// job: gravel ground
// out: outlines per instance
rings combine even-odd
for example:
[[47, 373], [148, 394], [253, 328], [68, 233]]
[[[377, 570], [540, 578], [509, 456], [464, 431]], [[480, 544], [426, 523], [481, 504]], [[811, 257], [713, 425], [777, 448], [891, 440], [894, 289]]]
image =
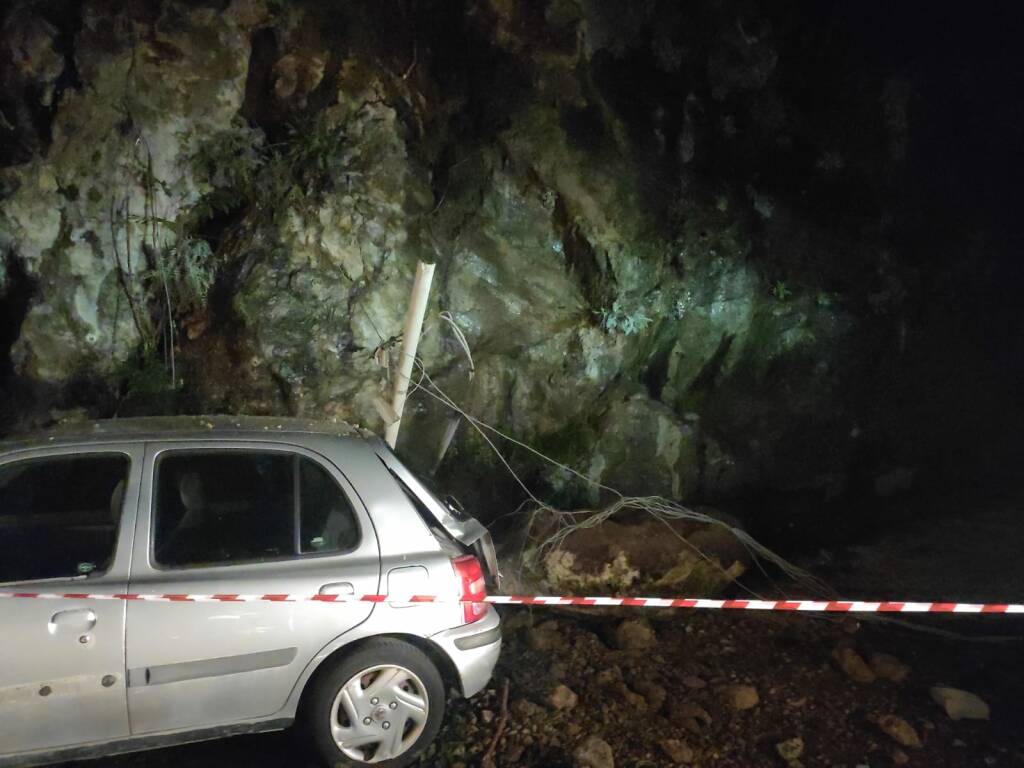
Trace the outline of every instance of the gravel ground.
[[[479, 766], [501, 720], [501, 687], [509, 680], [508, 722], [493, 756], [497, 766], [804, 766], [1024, 766], [1020, 708], [1011, 695], [1021, 680], [1020, 669], [1006, 666], [1018, 654], [1014, 648], [907, 633], [895, 628], [788, 615], [685, 613], [656, 613], [650, 618], [627, 612], [585, 616], [520, 609], [506, 614], [506, 645], [493, 687], [470, 702], [453, 702], [444, 732], [421, 764], [435, 766]], [[122, 768], [245, 765], [252, 767], [313, 764], [301, 757], [293, 734], [283, 733], [174, 748], [88, 764]], [[954, 721], [931, 699], [930, 688], [938, 683], [966, 686], [992, 706], [992, 722]], [[614, 762], [602, 762], [604, 749], [597, 740], [606, 744]], [[585, 746], [598, 750], [588, 758]]]
[[[575, 612], [510, 607], [505, 612], [505, 648], [491, 688], [470, 702], [453, 701], [444, 731], [420, 764], [430, 766], [516, 766], [602, 768], [613, 766], [845, 766], [1024, 766], [1024, 712], [1019, 693], [1024, 687], [1024, 649], [1019, 641], [979, 641], [984, 634], [1024, 635], [1024, 619], [929, 617], [925, 629], [963, 633], [975, 639], [912, 631], [893, 624], [801, 615], [639, 611], [632, 609]], [[818, 569], [855, 597], [893, 597], [893, 588], [911, 597], [1020, 599], [1023, 565], [1007, 556], [1017, 544], [1011, 537], [990, 535], [1012, 527], [1014, 508], [989, 511], [969, 525], [955, 520], [908, 527], [886, 539], [834, 553]], [[136, 768], [313, 766], [292, 733], [285, 732], [168, 749], [78, 765]], [[938, 684], [976, 693], [991, 709], [990, 721], [954, 720], [933, 699], [930, 689]], [[502, 687], [509, 686], [508, 722], [489, 762], [483, 759], [502, 719]], [[977, 552], [990, 552], [985, 563], [977, 563]]]

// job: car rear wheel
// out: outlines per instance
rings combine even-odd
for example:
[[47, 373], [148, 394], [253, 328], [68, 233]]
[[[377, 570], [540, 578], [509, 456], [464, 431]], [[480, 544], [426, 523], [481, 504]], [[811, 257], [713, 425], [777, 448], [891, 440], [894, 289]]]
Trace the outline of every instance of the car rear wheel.
[[342, 659], [316, 682], [307, 716], [307, 722], [320, 755], [329, 766], [358, 766], [371, 764], [387, 768], [399, 768], [409, 765], [435, 738], [442, 723], [445, 704], [444, 686], [439, 672], [427, 655], [417, 648], [399, 640], [383, 639], [370, 642]]

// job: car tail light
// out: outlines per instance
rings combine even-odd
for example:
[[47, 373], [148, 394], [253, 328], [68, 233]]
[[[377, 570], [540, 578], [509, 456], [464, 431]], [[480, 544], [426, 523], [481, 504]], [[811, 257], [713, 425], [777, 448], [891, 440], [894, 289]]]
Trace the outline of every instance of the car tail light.
[[[463, 555], [452, 560], [452, 564], [460, 584], [460, 600], [476, 601], [486, 597], [486, 585], [483, 571], [477, 558], [471, 555]], [[465, 623], [471, 623], [480, 619], [486, 614], [488, 605], [481, 602], [462, 602]]]

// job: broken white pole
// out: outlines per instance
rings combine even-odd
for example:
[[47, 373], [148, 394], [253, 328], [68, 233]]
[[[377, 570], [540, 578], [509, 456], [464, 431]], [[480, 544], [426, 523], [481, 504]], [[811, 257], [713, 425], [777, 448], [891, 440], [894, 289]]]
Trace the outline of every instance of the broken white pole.
[[395, 448], [410, 383], [428, 301], [435, 265], [418, 262], [409, 305], [404, 324], [398, 371], [393, 383], [392, 409], [396, 419], [387, 425], [385, 439], [390, 447]]

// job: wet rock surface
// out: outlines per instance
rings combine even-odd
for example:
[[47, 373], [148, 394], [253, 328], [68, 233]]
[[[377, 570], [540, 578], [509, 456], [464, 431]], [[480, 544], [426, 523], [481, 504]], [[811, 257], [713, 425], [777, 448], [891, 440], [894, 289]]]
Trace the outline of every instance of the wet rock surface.
[[[541, 7], [483, 0], [439, 8], [251, 0], [126, 4], [69, 0], [60, 5], [8, 3], [0, 48], [0, 298], [9, 317], [0, 361], [12, 393], [25, 396], [0, 413], [0, 427], [34, 427], [52, 420], [50, 409], [87, 408], [90, 415], [219, 411], [303, 415], [383, 426], [377, 399], [385, 394], [411, 276], [419, 259], [438, 263], [421, 355], [432, 376], [469, 411], [579, 469], [587, 479], [635, 494], [732, 501], [766, 489], [832, 499], [854, 490], [886, 499], [920, 483], [919, 442], [899, 439], [903, 427], [971, 421], [982, 401], [950, 403], [915, 386], [950, 347], [957, 350], [960, 374], [994, 403], [977, 349], [945, 307], [964, 312], [991, 272], [957, 269], [949, 285], [930, 279], [931, 269], [989, 249], [960, 233], [922, 234], [915, 226], [924, 216], [897, 183], [920, 136], [908, 114], [918, 86], [908, 72], [849, 71], [860, 41], [850, 35], [823, 52], [800, 13], [766, 2], [648, 2], [631, 15], [604, 3], [552, 0]], [[478, 482], [496, 464], [485, 440], [464, 428], [455, 434], [441, 477], [492, 507], [512, 481]], [[426, 401], [413, 403], [402, 448], [422, 468], [431, 468], [452, 415]], [[596, 505], [603, 491], [557, 470], [537, 470], [532, 479], [567, 506]], [[841, 81], [822, 124], [816, 96]], [[473, 381], [461, 340], [440, 312], [457, 325], [473, 354]], [[930, 256], [923, 265], [902, 251], [907, 241]], [[925, 399], [919, 413], [898, 404]]]

